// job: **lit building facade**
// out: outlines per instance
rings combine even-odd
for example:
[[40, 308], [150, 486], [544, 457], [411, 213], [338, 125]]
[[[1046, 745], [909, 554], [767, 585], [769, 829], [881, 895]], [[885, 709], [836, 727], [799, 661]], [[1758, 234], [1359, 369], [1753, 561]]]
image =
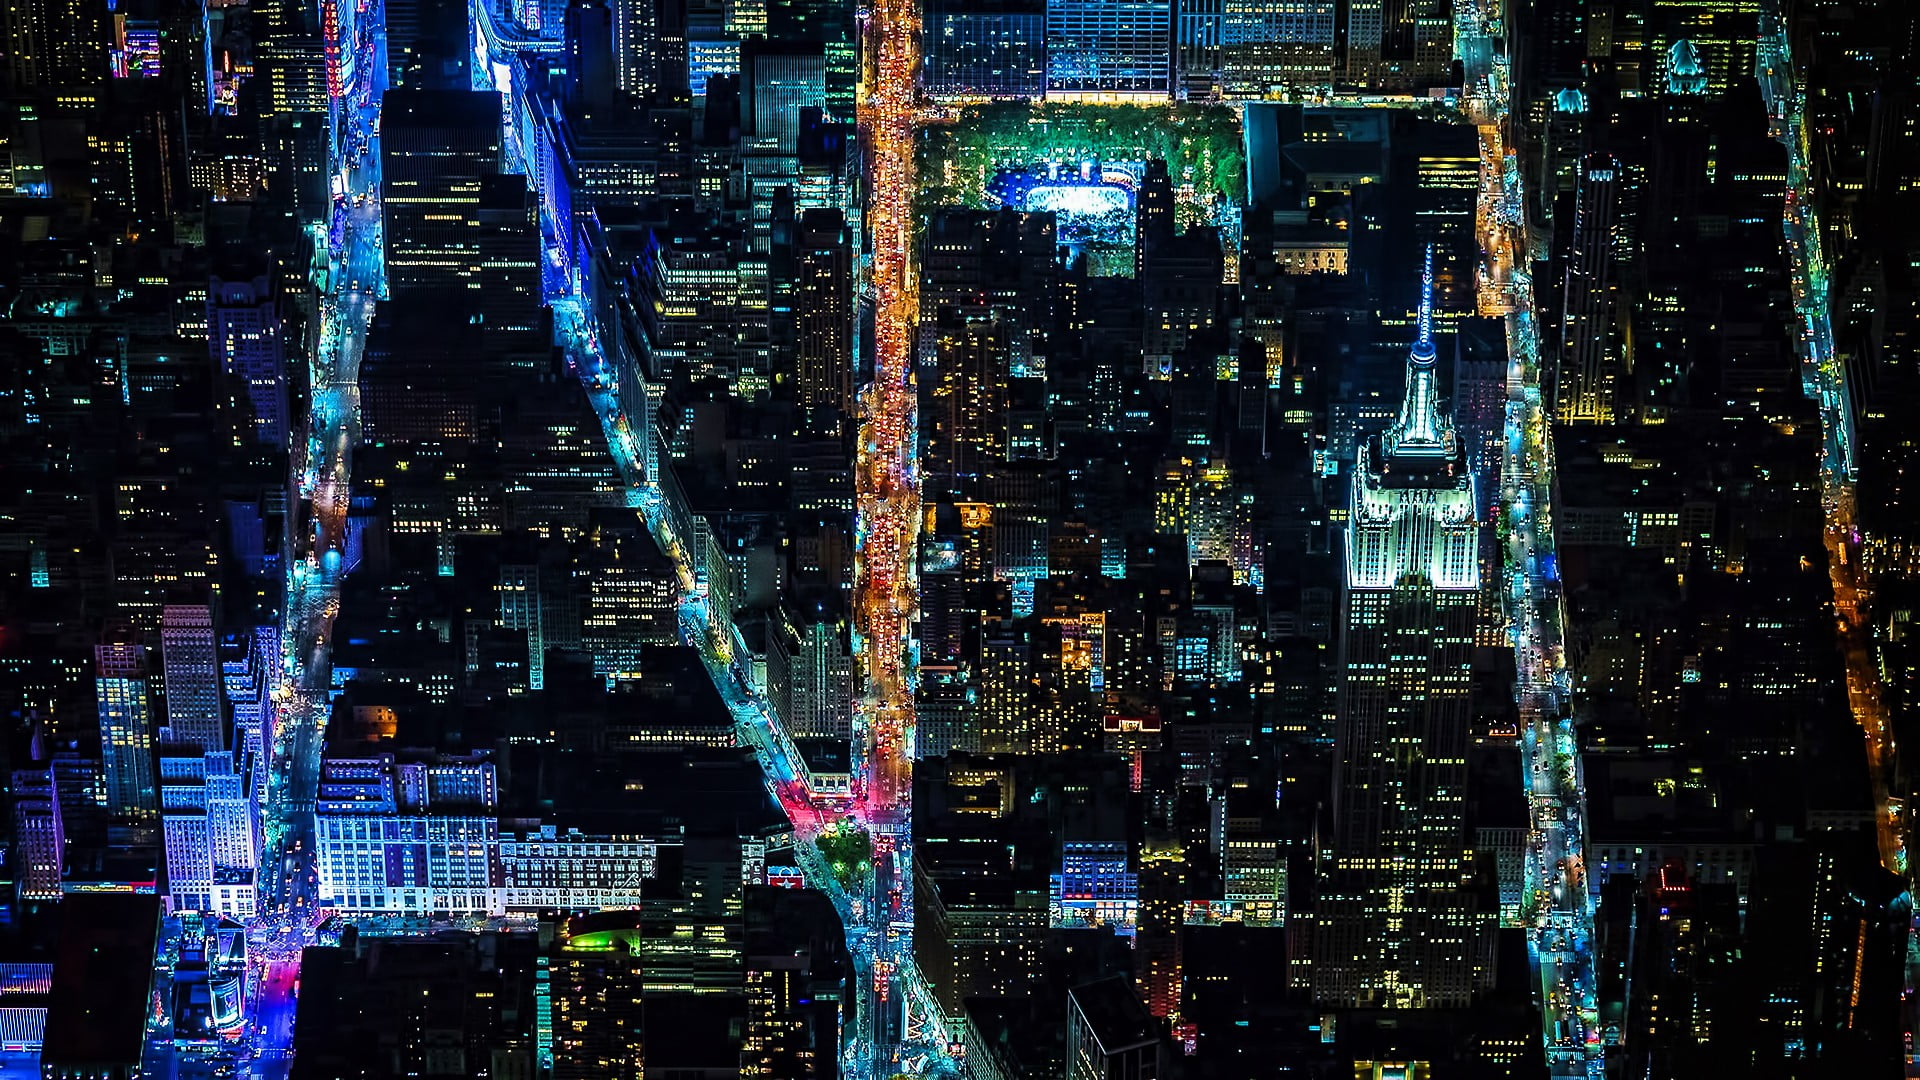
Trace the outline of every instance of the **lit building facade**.
[[1139, 874], [1129, 869], [1127, 843], [1068, 841], [1063, 844], [1060, 872], [1050, 876], [1049, 925], [1055, 929], [1109, 928], [1123, 935], [1132, 936], [1137, 928], [1140, 898]]
[[490, 762], [463, 759], [439, 761], [429, 765], [397, 764], [390, 754], [360, 758], [327, 758], [323, 763], [315, 821], [320, 893], [334, 909], [344, 912], [487, 914], [495, 909], [494, 858], [499, 839], [494, 770]]
[[998, 0], [989, 4], [932, 0], [926, 5], [923, 81], [929, 95], [953, 99], [1039, 98], [1045, 93], [1046, 71], [1045, 59], [1046, 5], [1022, 0]]
[[1171, 91], [1172, 13], [1166, 0], [1048, 0], [1046, 18], [1047, 95], [1051, 98], [1116, 101], [1166, 99]]
[[1263, 98], [1289, 90], [1326, 86], [1333, 78], [1336, 14], [1334, 0], [1225, 0], [1221, 3], [1220, 36], [1222, 86], [1226, 96], [1236, 98]]
[[172, 742], [196, 745], [208, 753], [225, 747], [221, 701], [221, 674], [210, 609], [206, 604], [166, 605], [162, 619], [162, 654], [167, 724]]
[[1346, 611], [1340, 641], [1341, 679], [1337, 719], [1333, 859], [1321, 882], [1313, 972], [1315, 997], [1324, 1004], [1345, 1007], [1459, 1007], [1468, 1004], [1484, 972], [1489, 927], [1467, 890], [1471, 859], [1463, 824], [1471, 665], [1479, 587], [1478, 536], [1473, 485], [1462, 444], [1440, 406], [1436, 351], [1432, 339], [1432, 262], [1429, 254], [1414, 343], [1407, 362], [1405, 395], [1396, 423], [1360, 448], [1353, 477], [1347, 542]]
[[164, 749], [160, 757], [163, 838], [165, 843], [168, 889], [173, 910], [208, 912], [241, 921], [255, 913], [258, 854], [258, 831], [253, 802], [231, 752], [203, 752], [194, 744], [180, 744]]
[[51, 768], [43, 764], [32, 768], [14, 771], [12, 775], [13, 860], [16, 894], [21, 900], [47, 900], [60, 898], [65, 857], [65, 838], [60, 802]]
[[655, 841], [635, 837], [589, 836], [576, 829], [561, 829], [549, 824], [520, 832], [501, 832], [498, 841], [499, 908], [511, 911], [572, 910], [638, 906], [641, 902], [643, 882], [655, 874], [659, 846]]
[[150, 820], [157, 808], [154, 763], [154, 732], [150, 707], [144, 646], [129, 642], [107, 642], [96, 647], [96, 694], [108, 813], [121, 819]]

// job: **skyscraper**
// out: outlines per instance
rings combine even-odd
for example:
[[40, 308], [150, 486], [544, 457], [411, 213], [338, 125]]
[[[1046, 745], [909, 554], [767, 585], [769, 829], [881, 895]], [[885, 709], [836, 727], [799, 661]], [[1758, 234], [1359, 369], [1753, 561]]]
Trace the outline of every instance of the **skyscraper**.
[[22, 899], [58, 899], [62, 894], [62, 880], [65, 857], [65, 841], [60, 802], [52, 770], [46, 762], [12, 773], [14, 868], [17, 895]]
[[620, 0], [611, 5], [613, 46], [619, 90], [642, 101], [652, 94], [657, 85], [660, 49], [656, 27], [659, 14], [655, 0]]
[[1583, 161], [1575, 193], [1576, 206], [1571, 243], [1564, 276], [1560, 358], [1553, 405], [1555, 419], [1561, 423], [1612, 423], [1623, 365], [1622, 342], [1617, 326], [1618, 276], [1615, 272], [1615, 235], [1619, 195], [1619, 164], [1610, 155], [1596, 154]]
[[220, 672], [210, 609], [204, 604], [168, 605], [164, 608], [162, 622], [163, 670], [166, 699], [166, 720], [175, 744], [191, 744], [210, 754], [224, 748], [220, 687]]
[[158, 809], [153, 756], [154, 736], [149, 702], [145, 650], [137, 641], [122, 640], [105, 641], [95, 648], [97, 705], [106, 787], [108, 813], [118, 818], [149, 819]]
[[1172, 13], [1166, 0], [1048, 0], [1046, 20], [1047, 96], [1096, 100], [1143, 99], [1166, 98], [1171, 91]]
[[1447, 1007], [1467, 1005], [1484, 970], [1485, 922], [1465, 889], [1470, 867], [1463, 821], [1471, 663], [1479, 576], [1474, 491], [1464, 447], [1440, 407], [1437, 354], [1432, 338], [1432, 254], [1429, 248], [1415, 340], [1407, 358], [1405, 395], [1396, 423], [1360, 447], [1352, 479], [1336, 749], [1333, 862], [1322, 881], [1313, 974], [1315, 996], [1324, 1004], [1346, 1007]]
[[1045, 65], [1044, 57], [1045, 5], [1034, 0], [991, 0], [987, 3], [930, 0], [926, 9], [926, 55], [924, 80], [930, 95], [958, 97], [1040, 97], [1044, 91]]
[[564, 36], [570, 81], [569, 102], [586, 114], [604, 113], [612, 107], [614, 93], [620, 86], [615, 47], [615, 16], [603, 0], [575, 0], [567, 6], [564, 18]]
[[270, 447], [285, 448], [288, 438], [289, 399], [285, 365], [285, 330], [271, 286], [271, 278], [263, 272], [240, 280], [213, 276], [208, 289], [209, 348], [222, 375], [241, 382], [252, 412], [252, 431], [256, 440]]
[[401, 90], [385, 94], [382, 125], [382, 202], [389, 281], [395, 298], [410, 290], [464, 288], [480, 276], [479, 221], [483, 178], [501, 172], [500, 98], [493, 92]]
[[1347, 6], [1345, 75], [1353, 84], [1404, 91], [1443, 80], [1452, 58], [1451, 3], [1447, 0], [1352, 0]]
[[796, 229], [794, 256], [797, 345], [795, 397], [806, 412], [829, 406], [845, 415], [852, 412], [852, 311], [849, 303], [852, 257], [843, 214], [836, 209], [812, 208], [802, 211]]
[[1336, 21], [1335, 0], [1223, 0], [1220, 31], [1225, 94], [1230, 97], [1259, 98], [1291, 87], [1318, 87], [1332, 82]]
[[70, 89], [104, 82], [110, 75], [109, 50], [113, 37], [109, 25], [107, 5], [72, 0], [9, 0], [5, 7], [5, 58], [9, 89], [19, 91]]

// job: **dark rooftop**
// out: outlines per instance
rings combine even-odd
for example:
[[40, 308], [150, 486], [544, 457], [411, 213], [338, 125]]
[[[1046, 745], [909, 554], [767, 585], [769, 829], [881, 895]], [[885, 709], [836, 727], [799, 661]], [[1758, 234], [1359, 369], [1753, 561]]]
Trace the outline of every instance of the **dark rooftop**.
[[1154, 1043], [1158, 1038], [1154, 1020], [1138, 1000], [1128, 979], [1122, 976], [1114, 976], [1072, 988], [1069, 992], [1075, 1009], [1084, 1018], [1104, 1054], [1112, 1054]]
[[62, 931], [54, 965], [42, 1056], [46, 1065], [65, 1067], [139, 1065], [144, 1042], [147, 1005], [159, 929], [160, 897], [120, 893], [78, 893], [62, 900]]

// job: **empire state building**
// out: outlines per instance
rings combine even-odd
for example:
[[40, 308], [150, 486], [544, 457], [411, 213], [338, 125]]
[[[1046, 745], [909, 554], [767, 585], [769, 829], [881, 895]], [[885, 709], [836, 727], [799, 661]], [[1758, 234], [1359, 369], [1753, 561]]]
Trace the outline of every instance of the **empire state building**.
[[1388, 1008], [1456, 1007], [1466, 1005], [1490, 969], [1491, 923], [1468, 888], [1471, 857], [1463, 825], [1470, 676], [1479, 575], [1474, 490], [1462, 443], [1440, 408], [1436, 350], [1432, 338], [1432, 253], [1429, 248], [1415, 338], [1407, 357], [1405, 397], [1396, 422], [1359, 449], [1351, 491], [1338, 712], [1332, 861], [1322, 870], [1312, 973], [1315, 996], [1325, 1006]]

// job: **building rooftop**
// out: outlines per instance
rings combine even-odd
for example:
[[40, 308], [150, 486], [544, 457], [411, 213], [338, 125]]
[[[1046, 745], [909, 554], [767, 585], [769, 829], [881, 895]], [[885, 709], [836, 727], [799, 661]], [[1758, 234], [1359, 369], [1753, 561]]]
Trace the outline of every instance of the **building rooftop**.
[[80, 893], [64, 897], [60, 940], [53, 968], [41, 1061], [52, 1067], [139, 1065], [146, 1033], [146, 1015], [159, 927], [160, 897], [125, 893]]
[[1103, 1053], [1110, 1054], [1153, 1044], [1159, 1037], [1153, 1018], [1141, 1004], [1128, 979], [1122, 976], [1114, 976], [1073, 988], [1069, 991], [1074, 1009], [1083, 1017]]

